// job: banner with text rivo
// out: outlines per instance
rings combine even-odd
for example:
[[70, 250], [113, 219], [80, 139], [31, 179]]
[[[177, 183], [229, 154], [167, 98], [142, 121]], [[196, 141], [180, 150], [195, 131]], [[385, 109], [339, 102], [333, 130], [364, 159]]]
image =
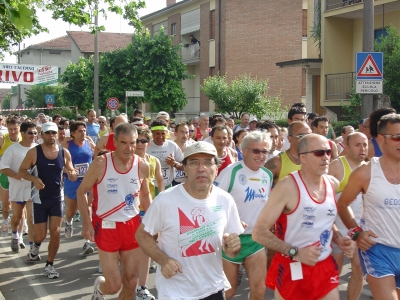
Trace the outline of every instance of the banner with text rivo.
[[40, 65], [28, 65], [16, 64], [4, 63], [0, 62], [0, 83], [14, 84], [33, 85], [57, 85], [58, 81], [58, 66]]

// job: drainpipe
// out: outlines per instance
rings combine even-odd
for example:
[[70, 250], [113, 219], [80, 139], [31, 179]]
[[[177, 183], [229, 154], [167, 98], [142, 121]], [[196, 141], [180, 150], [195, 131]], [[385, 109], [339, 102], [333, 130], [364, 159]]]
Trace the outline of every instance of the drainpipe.
[[218, 36], [219, 34], [218, 41], [218, 71], [221, 72], [221, 14], [221, 4], [222, 0], [218, 0], [219, 5], [218, 10]]

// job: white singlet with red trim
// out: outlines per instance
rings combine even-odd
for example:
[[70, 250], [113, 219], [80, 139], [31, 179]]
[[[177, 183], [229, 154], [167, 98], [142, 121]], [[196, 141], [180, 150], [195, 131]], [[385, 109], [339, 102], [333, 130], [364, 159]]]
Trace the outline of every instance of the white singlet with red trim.
[[93, 187], [94, 198], [94, 202], [93, 206], [95, 210], [96, 215], [104, 220], [120, 222], [126, 222], [139, 214], [139, 203], [138, 198], [141, 185], [139, 171], [139, 157], [134, 154], [132, 165], [129, 171], [125, 173], [120, 173], [115, 168], [112, 153], [108, 153], [105, 155], [106, 159], [106, 166], [104, 175], [100, 182]]
[[331, 253], [332, 227], [337, 214], [337, 210], [334, 192], [333, 188], [327, 176], [323, 175], [322, 177], [324, 181], [325, 189], [325, 196], [323, 202], [316, 202], [310, 195], [301, 177], [299, 170], [290, 174], [296, 183], [299, 195], [298, 204], [294, 211], [288, 214], [281, 214], [276, 223], [276, 234], [278, 238], [299, 248], [303, 248], [314, 245], [319, 246], [324, 246], [317, 261], [322, 261], [328, 257]]
[[380, 158], [376, 157], [372, 157], [370, 162], [371, 168], [371, 179], [367, 191], [364, 195], [364, 199], [363, 203], [364, 207], [364, 212], [363, 217], [365, 222], [362, 226], [364, 230], [370, 230], [376, 234], [378, 238], [369, 237], [378, 243], [395, 248], [400, 248], [400, 228], [399, 224], [400, 218], [400, 184], [393, 184], [388, 181], [385, 176], [380, 163]]

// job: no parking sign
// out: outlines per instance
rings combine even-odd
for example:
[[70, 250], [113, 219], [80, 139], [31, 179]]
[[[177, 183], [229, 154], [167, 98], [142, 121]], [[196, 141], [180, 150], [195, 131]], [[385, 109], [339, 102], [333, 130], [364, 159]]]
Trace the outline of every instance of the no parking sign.
[[112, 97], [107, 100], [107, 106], [110, 110], [114, 111], [115, 110], [119, 107], [119, 100], [116, 98]]

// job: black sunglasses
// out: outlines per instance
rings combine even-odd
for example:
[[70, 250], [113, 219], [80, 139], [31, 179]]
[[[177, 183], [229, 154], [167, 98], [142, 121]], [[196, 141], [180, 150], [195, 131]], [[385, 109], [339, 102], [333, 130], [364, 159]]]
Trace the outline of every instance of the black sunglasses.
[[30, 135], [37, 135], [37, 132], [29, 131], [25, 132]]
[[58, 133], [55, 131], [47, 131], [43, 133], [46, 134], [51, 134], [55, 135]]
[[136, 143], [140, 143], [144, 144], [150, 142], [146, 139], [138, 139], [137, 138]]
[[298, 154], [300, 154], [315, 153], [313, 154], [317, 157], [321, 157], [325, 155], [325, 154], [330, 157], [332, 153], [332, 150], [330, 149], [325, 150], [321, 149], [317, 149], [319, 150], [315, 150], [301, 153]]

